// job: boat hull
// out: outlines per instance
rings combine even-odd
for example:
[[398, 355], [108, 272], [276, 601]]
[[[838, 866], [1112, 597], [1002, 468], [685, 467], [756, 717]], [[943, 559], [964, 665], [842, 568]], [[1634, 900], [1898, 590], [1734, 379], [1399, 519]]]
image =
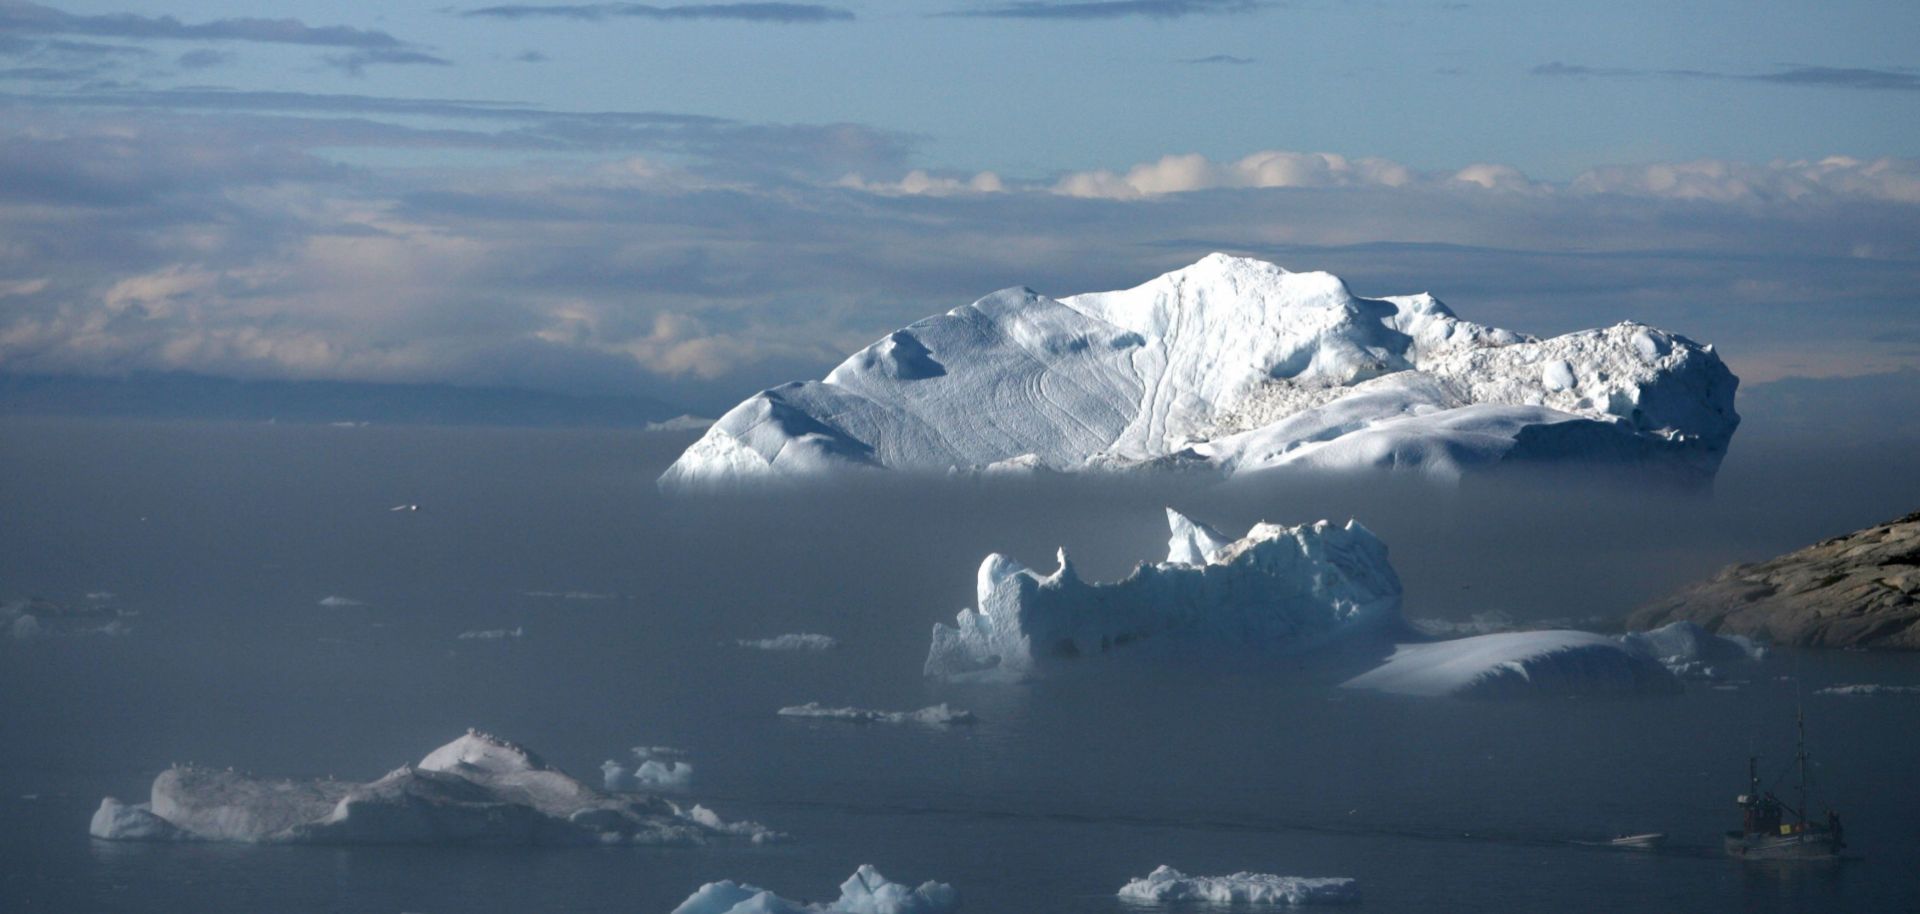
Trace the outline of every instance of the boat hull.
[[1810, 830], [1788, 834], [1777, 834], [1730, 832], [1725, 836], [1725, 847], [1728, 854], [1737, 858], [1760, 860], [1813, 860], [1837, 858], [1841, 847], [1839, 840], [1831, 832]]

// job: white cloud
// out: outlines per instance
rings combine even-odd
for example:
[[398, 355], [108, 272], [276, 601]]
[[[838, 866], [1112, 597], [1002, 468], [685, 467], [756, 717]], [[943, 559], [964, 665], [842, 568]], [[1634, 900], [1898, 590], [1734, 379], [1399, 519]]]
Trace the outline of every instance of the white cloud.
[[962, 194], [1004, 193], [1009, 189], [998, 175], [989, 171], [978, 172], [970, 177], [943, 176], [916, 169], [908, 172], [897, 182], [869, 181], [858, 174], [848, 174], [837, 182], [837, 186], [888, 196], [950, 196]]

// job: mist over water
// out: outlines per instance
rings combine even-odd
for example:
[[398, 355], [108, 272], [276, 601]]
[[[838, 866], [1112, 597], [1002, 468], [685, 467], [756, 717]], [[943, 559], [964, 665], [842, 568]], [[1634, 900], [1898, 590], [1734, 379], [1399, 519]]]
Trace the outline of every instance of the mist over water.
[[[1335, 692], [1255, 656], [1202, 664], [1092, 657], [1052, 680], [1012, 687], [938, 686], [920, 676], [930, 628], [971, 603], [979, 561], [996, 550], [1045, 572], [1062, 546], [1088, 580], [1109, 580], [1165, 555], [1167, 505], [1236, 535], [1252, 523], [1358, 519], [1388, 543], [1412, 619], [1462, 619], [1485, 612], [1603, 627], [1682, 583], [1920, 508], [1913, 442], [1809, 442], [1783, 435], [1739, 437], [1711, 491], [1673, 491], [1541, 476], [1433, 487], [1403, 480], [1297, 480], [1211, 487], [1196, 479], [886, 480], [719, 498], [662, 498], [652, 481], [695, 435], [599, 430], [362, 427], [6, 419], [0, 428], [0, 600], [39, 595], [69, 603], [104, 590], [137, 615], [127, 636], [51, 638], [0, 644], [0, 905], [10, 910], [667, 910], [706, 880], [748, 878], [788, 896], [821, 897], [863, 861], [904, 882], [952, 881], [975, 912], [1114, 911], [1118, 885], [1165, 862], [1188, 870], [1360, 876], [1367, 909], [1619, 909], [1655, 886], [1686, 909], [1899, 908], [1920, 893], [1909, 862], [1920, 848], [1913, 699], [1829, 699], [1808, 705], [1825, 785], [1869, 858], [1824, 875], [1757, 874], [1716, 857], [1750, 749], [1784, 758], [1796, 694], [1828, 681], [1920, 682], [1908, 657], [1780, 652], [1738, 692], [1695, 688], [1676, 700], [1488, 704], [1402, 701]], [[186, 760], [277, 775], [372, 779], [472, 726], [518, 740], [583, 779], [633, 745], [676, 745], [697, 768], [691, 798], [794, 834], [795, 843], [766, 848], [549, 850], [116, 845], [88, 840], [85, 820], [104, 793], [137, 800], [167, 763]], [[976, 728], [859, 727], [778, 719], [775, 709], [808, 700], [904, 711], [945, 700], [982, 716]], [[1628, 857], [1568, 843], [1651, 829], [1674, 834], [1675, 854]], [[820, 653], [745, 651], [735, 641], [791, 632], [828, 633], [841, 645]], [[462, 631], [517, 628], [525, 637], [460, 641]]]

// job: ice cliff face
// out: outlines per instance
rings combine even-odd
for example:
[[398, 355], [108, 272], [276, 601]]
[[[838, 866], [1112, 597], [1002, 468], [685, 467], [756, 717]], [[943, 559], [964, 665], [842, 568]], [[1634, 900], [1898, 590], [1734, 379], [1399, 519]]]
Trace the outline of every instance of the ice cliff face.
[[822, 379], [762, 391], [727, 413], [660, 478], [664, 490], [708, 489], [853, 469], [1074, 471], [1181, 465], [1235, 475], [1292, 466], [1318, 469], [1409, 468], [1444, 478], [1500, 463], [1590, 461], [1647, 465], [1701, 480], [1713, 475], [1738, 422], [1733, 403], [1737, 381], [1711, 349], [1634, 322], [1542, 340], [1461, 320], [1431, 295], [1360, 299], [1330, 273], [1290, 273], [1270, 263], [1216, 254], [1133, 289], [1056, 299], [1015, 288], [908, 326], [855, 354]]
[[1113, 584], [1084, 583], [1061, 552], [1058, 570], [1042, 577], [1001, 554], [990, 555], [977, 575], [978, 608], [960, 611], [954, 626], [936, 625], [924, 670], [928, 676], [952, 679], [1017, 679], [1029, 676], [1051, 659], [1103, 653], [1144, 639], [1172, 637], [1305, 650], [1399, 617], [1401, 586], [1381, 541], [1355, 521], [1339, 527], [1326, 522], [1294, 527], [1260, 524], [1236, 541], [1169, 509], [1171, 536], [1167, 562], [1139, 565], [1128, 578]]

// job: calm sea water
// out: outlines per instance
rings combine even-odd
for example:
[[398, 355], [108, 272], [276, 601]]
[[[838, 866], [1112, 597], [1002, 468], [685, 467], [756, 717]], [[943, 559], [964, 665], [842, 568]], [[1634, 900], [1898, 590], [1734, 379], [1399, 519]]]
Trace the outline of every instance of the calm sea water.
[[[1920, 906], [1920, 697], [1802, 697], [1829, 682], [1920, 683], [1920, 657], [1780, 652], [1737, 688], [1645, 701], [1483, 703], [1397, 700], [1342, 692], [1270, 658], [1170, 661], [1088, 660], [1056, 678], [1017, 687], [938, 687], [919, 676], [930, 626], [972, 601], [973, 569], [995, 549], [1045, 568], [1063, 543], [1087, 576], [1111, 578], [1165, 551], [1160, 506], [1171, 503], [1224, 527], [1355, 514], [1390, 543], [1412, 617], [1460, 617], [1493, 609], [1523, 619], [1608, 617], [1731, 560], [1764, 556], [1913, 509], [1920, 493], [1900, 449], [1736, 451], [1710, 496], [1575, 489], [1546, 482], [1438, 493], [1408, 487], [1219, 489], [1068, 483], [1021, 489], [888, 486], [715, 503], [661, 500], [650, 481], [692, 436], [636, 433], [9, 420], [0, 425], [0, 599], [35, 594], [71, 602], [101, 590], [138, 614], [132, 635], [0, 643], [0, 911], [668, 911], [705, 880], [746, 879], [792, 897], [823, 899], [861, 862], [902, 881], [951, 881], [974, 912], [1116, 912], [1118, 886], [1164, 862], [1190, 872], [1357, 876], [1369, 911], [1908, 911]], [[191, 761], [281, 775], [374, 778], [472, 727], [518, 740], [582, 777], [636, 745], [678, 746], [697, 768], [691, 800], [792, 833], [786, 845], [700, 849], [357, 849], [105, 843], [85, 834], [101, 795], [139, 798], [168, 762]], [[1860, 858], [1829, 867], [1760, 867], [1722, 859], [1716, 834], [1733, 824], [1749, 751], [1784, 765], [1796, 704], [1805, 704], [1824, 804], [1842, 810]], [[776, 708], [809, 700], [903, 710], [945, 700], [981, 715], [974, 728], [862, 727], [778, 719]], [[733, 641], [798, 631], [834, 634], [841, 648], [816, 655], [744, 651]], [[1622, 853], [1578, 843], [1644, 830], [1671, 834], [1665, 853]], [[517, 627], [521, 639], [460, 641], [461, 631]]]

